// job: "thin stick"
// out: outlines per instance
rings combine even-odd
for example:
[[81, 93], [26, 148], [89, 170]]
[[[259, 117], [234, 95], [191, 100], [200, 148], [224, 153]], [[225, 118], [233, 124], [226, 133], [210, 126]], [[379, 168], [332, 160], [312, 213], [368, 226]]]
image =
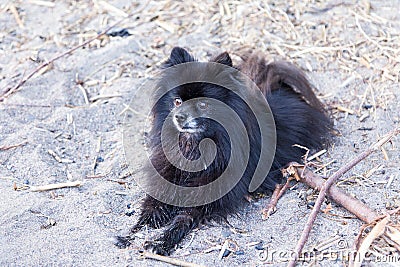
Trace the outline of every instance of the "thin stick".
[[7, 146], [2, 146], [0, 147], [0, 151], [5, 150], [7, 150], [15, 148], [26, 145], [28, 142], [26, 141], [23, 142], [18, 144]]
[[365, 158], [378, 149], [384, 144], [390, 140], [395, 136], [400, 133], [400, 128], [397, 127], [363, 152], [356, 157], [347, 164], [342, 167], [331, 176], [324, 184], [319, 194], [314, 207], [303, 230], [302, 234], [295, 248], [294, 253], [295, 257], [289, 261], [288, 266], [293, 267], [295, 266], [297, 259], [301, 252], [307, 240], [318, 213], [321, 207], [328, 190], [333, 183], [344, 174]]
[[280, 184], [277, 184], [270, 201], [266, 208], [262, 210], [262, 219], [265, 220], [269, 218], [271, 214], [273, 214], [276, 210], [276, 206], [278, 202], [282, 195], [286, 192], [290, 185], [290, 181], [292, 181], [292, 179], [293, 178], [289, 177], [284, 185]]
[[24, 27], [23, 23], [16, 8], [12, 3], [9, 7], [9, 9], [13, 15], [18, 25], [22, 30]]
[[178, 266], [189, 267], [204, 267], [204, 265], [200, 265], [193, 263], [187, 262], [177, 259], [152, 253], [146, 251], [142, 251], [144, 252], [141, 252], [141, 256], [144, 258], [152, 259], [163, 262]]
[[31, 78], [38, 72], [42, 69], [51, 64], [55, 61], [61, 58], [90, 43], [98, 39], [104, 35], [114, 27], [130, 17], [134, 14], [137, 13], [141, 12], [147, 6], [150, 1], [147, 1], [144, 5], [140, 7], [127, 16], [116, 22], [110, 26], [94, 37], [86, 41], [81, 44], [74, 47], [54, 57], [48, 61], [43, 63], [40, 65], [35, 69], [27, 76], [26, 77], [21, 79], [18, 84], [17, 84], [13, 87], [6, 89], [4, 93], [0, 95], [0, 102], [2, 102], [9, 96], [14, 93]]
[[56, 189], [58, 189], [68, 187], [76, 187], [81, 185], [83, 183], [80, 181], [76, 181], [72, 182], [68, 182], [55, 184], [51, 184], [40, 186], [30, 186], [30, 191], [34, 192], [51, 190]]
[[54, 7], [55, 5], [55, 3], [49, 1], [33, 0], [28, 1], [33, 4], [35, 4], [41, 6], [50, 7]]
[[[327, 192], [327, 196], [328, 196], [336, 203], [343, 207], [350, 212], [355, 215], [361, 220], [366, 223], [371, 223], [376, 220], [379, 216], [376, 212], [359, 200], [351, 196], [344, 192], [339, 188], [335, 185], [332, 185]], [[284, 171], [289, 173], [295, 176], [300, 182], [304, 183], [310, 187], [315, 189], [322, 190], [325, 180], [316, 174], [297, 163], [291, 163]], [[303, 173], [304, 175], [300, 177], [299, 173]]]
[[275, 186], [275, 190], [274, 190], [269, 203], [266, 208], [262, 210], [262, 219], [265, 220], [270, 217], [270, 215], [274, 213], [276, 210], [276, 206], [279, 199], [278, 197], [282, 189], [283, 185], [282, 184], [278, 184]]
[[71, 163], [75, 162], [73, 160], [61, 158], [57, 153], [50, 149], [49, 148], [48, 152], [57, 162], [62, 163]]
[[83, 95], [86, 106], [87, 105], [91, 104], [89, 103], [89, 99], [85, 88], [81, 85], [79, 83], [78, 87], [81, 91]]
[[122, 94], [110, 94], [106, 95], [101, 95], [95, 96], [91, 98], [90, 97], [90, 102], [94, 102], [101, 99], [113, 98], [118, 97], [122, 97]]

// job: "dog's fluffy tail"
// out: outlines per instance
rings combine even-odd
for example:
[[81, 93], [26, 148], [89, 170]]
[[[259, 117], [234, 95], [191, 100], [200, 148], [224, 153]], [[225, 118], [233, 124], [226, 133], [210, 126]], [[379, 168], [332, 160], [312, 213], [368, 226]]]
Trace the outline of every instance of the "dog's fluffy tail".
[[242, 56], [243, 62], [239, 67], [239, 70], [245, 74], [256, 83], [260, 90], [266, 95], [273, 91], [282, 89], [291, 90], [294, 92], [299, 94], [303, 99], [307, 103], [318, 110], [325, 111], [323, 106], [314, 93], [311, 85], [302, 71], [292, 64], [284, 61], [275, 61], [267, 62], [264, 57], [258, 53], [254, 53], [247, 56]]

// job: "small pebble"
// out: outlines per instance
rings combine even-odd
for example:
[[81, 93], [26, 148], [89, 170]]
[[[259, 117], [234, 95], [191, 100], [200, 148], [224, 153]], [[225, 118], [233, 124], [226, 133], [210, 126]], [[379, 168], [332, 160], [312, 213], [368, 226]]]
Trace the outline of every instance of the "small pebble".
[[134, 210], [133, 210], [131, 211], [129, 211], [124, 214], [127, 216], [131, 216], [136, 213], [135, 212]]
[[223, 258], [228, 256], [231, 252], [230, 250], [225, 250], [222, 256]]
[[132, 35], [129, 31], [130, 30], [128, 30], [124, 28], [116, 30], [108, 32], [107, 31], [107, 35], [113, 37], [126, 37]]
[[263, 242], [261, 240], [255, 247], [256, 250], [264, 250], [263, 246]]
[[373, 107], [373, 105], [369, 104], [363, 104], [362, 108], [363, 107], [365, 109], [369, 109]]
[[244, 255], [245, 254], [243, 250], [239, 250], [235, 252], [235, 255]]

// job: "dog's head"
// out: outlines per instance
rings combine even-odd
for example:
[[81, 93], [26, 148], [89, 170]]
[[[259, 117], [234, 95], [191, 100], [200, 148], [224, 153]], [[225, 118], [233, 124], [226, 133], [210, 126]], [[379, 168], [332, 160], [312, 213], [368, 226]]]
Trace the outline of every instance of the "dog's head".
[[[169, 110], [174, 125], [177, 130], [182, 133], [193, 134], [198, 134], [217, 130], [214, 124], [217, 123], [209, 119], [218, 109], [216, 100], [225, 102], [229, 94], [226, 89], [219, 85], [205, 82], [192, 82], [188, 83], [183, 83], [175, 87], [164, 96], [162, 101]], [[182, 64], [192, 62], [196, 62], [195, 58], [187, 51], [179, 47], [174, 47], [168, 59], [164, 64], [164, 68], [173, 67]], [[166, 79], [178, 79], [184, 76], [205, 75], [217, 75], [224, 67], [215, 68], [216, 72], [211, 72], [213, 69], [206, 65], [193, 67], [189, 66], [184, 67], [184, 73], [182, 73], [182, 69], [172, 77], [166, 77]], [[225, 52], [210, 60], [210, 62], [217, 63], [232, 67], [232, 61], [228, 53]], [[199, 80], [199, 78], [194, 79]]]

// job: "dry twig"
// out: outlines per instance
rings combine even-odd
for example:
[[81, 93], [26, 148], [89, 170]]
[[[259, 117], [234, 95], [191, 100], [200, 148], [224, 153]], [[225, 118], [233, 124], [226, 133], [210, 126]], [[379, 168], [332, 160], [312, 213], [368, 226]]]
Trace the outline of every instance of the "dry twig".
[[[361, 220], [366, 223], [371, 223], [379, 217], [377, 213], [359, 200], [347, 194], [335, 185], [333, 185], [327, 190], [327, 195], [336, 203], [343, 207], [347, 210], [355, 215]], [[303, 166], [297, 163], [291, 163], [284, 171], [284, 175], [288, 175], [293, 176], [299, 181], [306, 184], [310, 187], [321, 191], [324, 185], [326, 180], [325, 180]], [[302, 173], [302, 176], [298, 175]]]
[[2, 146], [0, 147], [0, 151], [5, 150], [7, 150], [15, 148], [26, 145], [28, 142], [26, 141], [23, 142], [18, 144], [7, 146]]
[[140, 253], [142, 258], [152, 259], [163, 262], [178, 266], [189, 267], [203, 267], [203, 265], [200, 265], [193, 263], [186, 262], [181, 260], [169, 257], [156, 254], [145, 251], [144, 251]]
[[262, 219], [264, 220], [268, 219], [270, 215], [274, 213], [276, 210], [276, 206], [278, 201], [285, 192], [289, 187], [290, 185], [290, 181], [294, 180], [290, 177], [286, 180], [288, 181], [282, 186], [281, 184], [277, 184], [270, 201], [268, 205], [265, 209], [262, 210]]
[[[353, 167], [372, 153], [378, 149], [384, 144], [390, 140], [395, 136], [400, 133], [400, 128], [398, 127], [386, 135], [380, 140], [371, 146], [337, 171], [325, 182], [319, 194], [314, 207], [311, 213], [300, 238], [296, 246], [294, 251], [295, 255], [300, 255], [301, 252], [307, 240], [318, 213], [329, 189], [333, 184], [339, 178]], [[297, 260], [297, 256], [289, 261], [288, 266], [294, 267]]]
[[31, 192], [45, 191], [50, 190], [63, 188], [68, 187], [77, 187], [83, 184], [82, 183], [81, 181], [75, 181], [73, 182], [68, 182], [55, 184], [51, 184], [40, 186], [30, 186], [29, 188]]

